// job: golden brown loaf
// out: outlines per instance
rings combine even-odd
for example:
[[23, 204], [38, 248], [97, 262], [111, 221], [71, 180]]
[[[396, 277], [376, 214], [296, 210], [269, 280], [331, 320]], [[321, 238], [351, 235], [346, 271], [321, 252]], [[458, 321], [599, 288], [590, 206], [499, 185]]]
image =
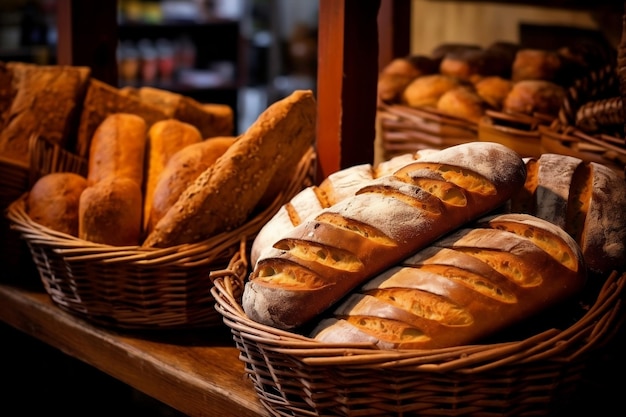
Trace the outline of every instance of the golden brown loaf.
[[586, 280], [586, 270], [578, 245], [563, 230], [548, 222], [528, 215], [518, 214], [507, 214], [483, 218], [478, 222], [441, 239], [367, 282], [333, 310], [331, 317], [321, 321], [311, 334], [318, 340], [327, 343], [369, 342], [383, 349], [425, 349], [449, 347], [473, 343], [532, 316], [571, 297], [582, 289]]
[[175, 204], [157, 224], [144, 243], [148, 247], [165, 247], [204, 240], [217, 233], [235, 228], [243, 224], [263, 197], [275, 175], [279, 170], [288, 170], [287, 163], [297, 164], [313, 144], [315, 135], [316, 111], [316, 103], [312, 92], [308, 90], [296, 90], [289, 96], [276, 102], [267, 108], [238, 140], [210, 167], [201, 174], [181, 195]]
[[485, 113], [488, 104], [478, 95], [474, 89], [467, 86], [459, 86], [444, 93], [439, 99], [437, 103], [437, 110], [442, 112], [474, 123], [478, 123]]
[[407, 105], [413, 107], [436, 107], [438, 99], [446, 92], [459, 86], [460, 82], [457, 78], [439, 74], [432, 74], [416, 78], [406, 87], [402, 95], [402, 102]]
[[38, 179], [29, 192], [26, 205], [28, 215], [34, 222], [54, 230], [74, 236], [78, 236], [79, 202], [80, 196], [87, 185], [87, 181], [83, 176], [68, 172], [60, 172], [48, 174]]
[[557, 82], [557, 76], [562, 66], [562, 62], [559, 54], [555, 51], [537, 49], [523, 48], [517, 51], [512, 67], [511, 79], [515, 82], [525, 80], [541, 80]]
[[235, 141], [236, 137], [215, 137], [200, 142], [189, 144], [171, 156], [161, 173], [155, 185], [154, 191], [149, 197], [146, 193], [146, 199], [150, 198], [151, 202], [146, 231], [150, 233], [158, 222], [176, 202], [184, 190], [195, 181], [198, 176], [212, 165]]
[[201, 142], [203, 139], [198, 129], [193, 125], [174, 119], [169, 119], [156, 122], [150, 127], [147, 134], [146, 153], [144, 168], [145, 172], [144, 201], [144, 230], [148, 227], [152, 205], [154, 191], [161, 174], [169, 160], [174, 154], [188, 145]]
[[110, 177], [121, 177], [133, 180], [141, 187], [143, 183], [144, 167], [144, 158], [146, 146], [147, 126], [143, 118], [135, 114], [121, 113], [115, 113], [106, 117], [104, 121], [99, 125], [92, 139], [89, 154], [87, 179], [93, 184]]
[[396, 171], [393, 175], [384, 176], [371, 181], [351, 197], [323, 210], [285, 235], [270, 249], [264, 251], [245, 287], [242, 304], [250, 319], [281, 328], [294, 328], [309, 321], [367, 279], [429, 244], [443, 235], [503, 204], [523, 185], [526, 175], [524, 163], [516, 153], [501, 144], [485, 142], [473, 142], [430, 153]]
[[5, 92], [2, 98], [10, 100], [0, 105], [3, 110], [0, 114], [0, 155], [7, 159], [25, 163], [29, 163], [29, 140], [32, 135], [38, 135], [64, 148], [73, 145], [74, 137], [81, 107], [90, 75], [89, 67], [41, 65], [14, 62], [8, 62], [5, 67], [3, 83], [11, 83], [2, 87]]
[[614, 270], [623, 270], [626, 266], [626, 183], [623, 176], [603, 165], [591, 162], [586, 162], [574, 157], [556, 154], [544, 154], [537, 158], [528, 158], [526, 162], [528, 175], [525, 185], [506, 205], [507, 211], [518, 213], [527, 213], [551, 222], [562, 228], [571, 235], [581, 247], [587, 266], [593, 271], [605, 274]]
[[550, 81], [538, 80], [526, 80], [515, 82], [503, 103], [503, 109], [504, 111], [528, 114], [538, 113], [555, 116], [558, 114], [565, 97], [565, 90], [560, 86]]
[[114, 246], [135, 246], [139, 244], [141, 234], [142, 200], [141, 187], [134, 181], [125, 177], [108, 177], [86, 188], [81, 195], [79, 206], [79, 238], [92, 242], [106, 244]]
[[477, 94], [490, 105], [492, 109], [500, 110], [502, 109], [504, 101], [510, 92], [513, 86], [513, 82], [509, 79], [498, 76], [489, 76], [480, 79], [474, 83], [474, 86]]

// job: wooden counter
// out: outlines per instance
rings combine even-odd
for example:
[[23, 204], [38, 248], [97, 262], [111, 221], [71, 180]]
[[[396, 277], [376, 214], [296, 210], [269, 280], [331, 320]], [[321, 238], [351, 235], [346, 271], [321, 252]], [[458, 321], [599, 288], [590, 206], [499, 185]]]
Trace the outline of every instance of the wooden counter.
[[243, 364], [238, 358], [239, 351], [235, 348], [229, 329], [225, 326], [213, 329], [159, 333], [158, 335], [132, 333], [126, 334], [97, 327], [63, 311], [53, 304], [46, 293], [7, 284], [0, 284], [0, 319], [13, 327], [46, 343], [77, 359], [95, 367], [142, 392], [190, 416], [256, 417], [269, 415], [258, 400], [251, 382], [245, 377]]

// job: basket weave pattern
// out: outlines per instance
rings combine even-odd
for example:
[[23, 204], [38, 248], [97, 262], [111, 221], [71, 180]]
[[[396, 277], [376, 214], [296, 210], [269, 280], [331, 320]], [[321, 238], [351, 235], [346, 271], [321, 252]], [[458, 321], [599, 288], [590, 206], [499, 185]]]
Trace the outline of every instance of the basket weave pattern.
[[[90, 242], [43, 227], [30, 219], [25, 208], [26, 194], [11, 204], [6, 212], [12, 226], [27, 243], [44, 286], [54, 302], [61, 308], [101, 325], [112, 327], [138, 329], [208, 327], [222, 324], [221, 316], [214, 311], [215, 301], [210, 292], [212, 284], [209, 272], [232, 272], [232, 260], [241, 250], [242, 241], [250, 240], [284, 203], [310, 183], [315, 152], [311, 148], [300, 162], [298, 168], [281, 194], [266, 208], [237, 229], [221, 233], [205, 241], [159, 249], [136, 246], [117, 247]], [[231, 287], [238, 297], [241, 293], [241, 285]]]
[[223, 316], [225, 324], [231, 328], [234, 339], [260, 400], [272, 415], [279, 416], [494, 416], [525, 416], [552, 415], [573, 400], [587, 369], [604, 346], [614, 338], [624, 319], [622, 303], [626, 286], [626, 274], [613, 273], [607, 279], [592, 305], [574, 324], [562, 330], [551, 328], [518, 341], [427, 350], [383, 351], [366, 344], [324, 344], [300, 335], [280, 330], [254, 322], [246, 316], [231, 288], [237, 275], [216, 278], [212, 292], [217, 302], [216, 308]]

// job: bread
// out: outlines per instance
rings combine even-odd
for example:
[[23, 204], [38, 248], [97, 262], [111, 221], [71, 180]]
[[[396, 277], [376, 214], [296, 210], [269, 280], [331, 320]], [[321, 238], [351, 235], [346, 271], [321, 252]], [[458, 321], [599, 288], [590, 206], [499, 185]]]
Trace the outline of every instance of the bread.
[[455, 77], [463, 80], [470, 81], [476, 76], [486, 73], [484, 58], [485, 53], [483, 49], [463, 49], [449, 52], [442, 58], [440, 65], [439, 73], [445, 75]]
[[308, 322], [364, 281], [467, 222], [483, 215], [501, 205], [523, 185], [526, 175], [524, 163], [517, 154], [503, 145], [487, 142], [474, 142], [452, 147], [426, 155], [396, 171], [393, 175], [384, 176], [371, 181], [351, 197], [323, 210], [282, 237], [271, 250], [264, 251], [245, 286], [242, 305], [247, 315], [253, 320], [280, 328], [290, 329]]
[[145, 231], [150, 233], [158, 222], [176, 202], [182, 193], [195, 181], [198, 176], [212, 165], [235, 141], [236, 137], [216, 137], [185, 146], [169, 158], [156, 183], [153, 191], [149, 196], [146, 192], [146, 199], [150, 199], [151, 204], [143, 204], [151, 209], [147, 212], [148, 221], [145, 226]]
[[509, 112], [528, 114], [539, 113], [546, 115], [557, 116], [565, 97], [565, 90], [560, 86], [550, 81], [538, 80], [523, 80], [515, 83], [503, 103], [503, 110]]
[[165, 111], [157, 106], [142, 101], [130, 94], [123, 92], [119, 89], [96, 79], [91, 78], [89, 82], [87, 92], [84, 100], [78, 130], [75, 154], [84, 157], [88, 157], [91, 141], [96, 130], [101, 123], [110, 115], [116, 113], [125, 113], [137, 115], [143, 118], [148, 128], [157, 121], [169, 118]]
[[466, 86], [459, 86], [444, 93], [437, 102], [436, 109], [442, 112], [474, 123], [478, 123], [485, 113], [488, 106], [486, 101], [476, 93], [474, 89]]
[[528, 215], [511, 214], [488, 217], [441, 239], [367, 282], [333, 310], [331, 317], [321, 321], [311, 335], [323, 343], [343, 343], [370, 342], [382, 349], [433, 349], [475, 343], [488, 336], [531, 317], [570, 298], [582, 289], [586, 281], [586, 270], [578, 245], [563, 230], [548, 222]]
[[87, 179], [93, 184], [109, 177], [121, 177], [133, 180], [140, 188], [143, 184], [144, 158], [146, 146], [147, 125], [143, 118], [135, 114], [121, 113], [115, 113], [106, 117], [104, 121], [98, 126], [91, 141], [89, 154]]
[[141, 235], [142, 200], [141, 188], [136, 182], [126, 177], [108, 177], [88, 187], [82, 192], [79, 203], [79, 238], [88, 241], [116, 246], [138, 246]]
[[511, 79], [515, 82], [525, 80], [543, 80], [547, 81], [558, 82], [558, 75], [562, 65], [561, 57], [556, 51], [527, 48], [520, 48], [517, 52], [512, 65]]
[[313, 144], [315, 136], [316, 116], [316, 103], [312, 92], [308, 90], [296, 90], [285, 98], [274, 103], [266, 109], [238, 140], [209, 168], [202, 173], [181, 195], [175, 204], [157, 224], [143, 244], [147, 247], [167, 247], [180, 244], [198, 242], [221, 232], [231, 230], [243, 224], [265, 194], [276, 173], [290, 170], [289, 164], [296, 165]]
[[254, 266], [264, 250], [271, 249], [280, 238], [291, 231], [297, 226], [316, 214], [323, 209], [331, 206], [347, 198], [354, 196], [358, 190], [372, 180], [392, 173], [401, 167], [417, 159], [428, 151], [422, 150], [415, 153], [407, 153], [381, 162], [375, 167], [370, 164], [360, 164], [340, 170], [330, 174], [317, 186], [313, 185], [302, 190], [280, 208], [277, 212], [261, 229], [257, 234], [252, 244], [250, 257], [251, 263]]
[[384, 67], [379, 74], [377, 87], [378, 99], [384, 102], [399, 102], [402, 93], [408, 84], [416, 78], [424, 75], [435, 74], [438, 70], [438, 62], [429, 57], [421, 55], [414, 55], [405, 57], [395, 58]]
[[219, 136], [229, 136], [234, 134], [234, 115], [231, 107], [224, 104], [204, 104], [197, 101], [190, 97], [169, 91], [153, 87], [145, 86], [137, 89], [137, 96], [142, 103], [153, 105], [164, 111], [168, 117], [176, 119], [190, 124], [196, 127], [200, 132], [203, 138]]
[[144, 167], [145, 174], [144, 199], [144, 210], [143, 214], [144, 222], [144, 229], [147, 229], [152, 208], [153, 196], [156, 185], [161, 174], [169, 160], [175, 153], [187, 146], [192, 144], [201, 142], [203, 138], [196, 127], [187, 123], [174, 119], [166, 119], [155, 123], [148, 130], [146, 147], [145, 151], [146, 155]]
[[474, 87], [476, 92], [483, 100], [487, 102], [492, 109], [498, 110], [502, 110], [504, 101], [513, 87], [513, 82], [509, 79], [498, 76], [488, 76], [482, 78], [474, 83]]
[[[0, 154], [7, 159], [25, 163], [30, 161], [29, 141], [32, 135], [37, 135], [63, 148], [69, 148], [73, 143], [80, 110], [90, 75], [90, 69], [86, 67], [39, 65], [15, 62], [8, 62], [5, 68], [10, 72], [11, 86], [4, 97], [12, 100], [0, 106], [5, 110], [0, 116]], [[5, 74], [5, 83], [10, 75]]]
[[591, 271], [603, 274], [616, 270], [623, 270], [626, 266], [626, 184], [623, 176], [603, 165], [592, 162], [587, 162], [571, 156], [546, 153], [537, 158], [527, 158], [526, 162], [528, 175], [524, 187], [517, 192], [505, 206], [506, 212], [519, 213], [527, 213], [551, 222], [567, 231], [581, 247], [587, 266]]
[[402, 102], [407, 105], [413, 107], [436, 107], [438, 99], [446, 92], [459, 86], [460, 82], [457, 78], [439, 74], [432, 74], [416, 78], [406, 87], [402, 95]]
[[87, 185], [87, 181], [83, 176], [68, 172], [59, 172], [45, 175], [37, 180], [29, 192], [26, 205], [27, 213], [34, 222], [53, 230], [73, 236], [78, 237], [79, 202], [80, 196]]

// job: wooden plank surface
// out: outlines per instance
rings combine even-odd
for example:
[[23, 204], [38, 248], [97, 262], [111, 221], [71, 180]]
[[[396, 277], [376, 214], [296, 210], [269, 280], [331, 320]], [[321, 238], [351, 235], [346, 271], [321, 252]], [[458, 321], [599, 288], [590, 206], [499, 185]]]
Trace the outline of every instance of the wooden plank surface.
[[256, 417], [269, 415], [258, 400], [251, 382], [245, 377], [243, 364], [238, 358], [239, 353], [226, 326], [213, 329], [180, 331], [154, 334], [133, 332], [129, 334], [99, 328], [63, 311], [53, 304], [45, 293], [0, 283], [0, 320], [86, 363], [95, 367], [142, 392], [190, 416], [207, 417], [217, 416]]

